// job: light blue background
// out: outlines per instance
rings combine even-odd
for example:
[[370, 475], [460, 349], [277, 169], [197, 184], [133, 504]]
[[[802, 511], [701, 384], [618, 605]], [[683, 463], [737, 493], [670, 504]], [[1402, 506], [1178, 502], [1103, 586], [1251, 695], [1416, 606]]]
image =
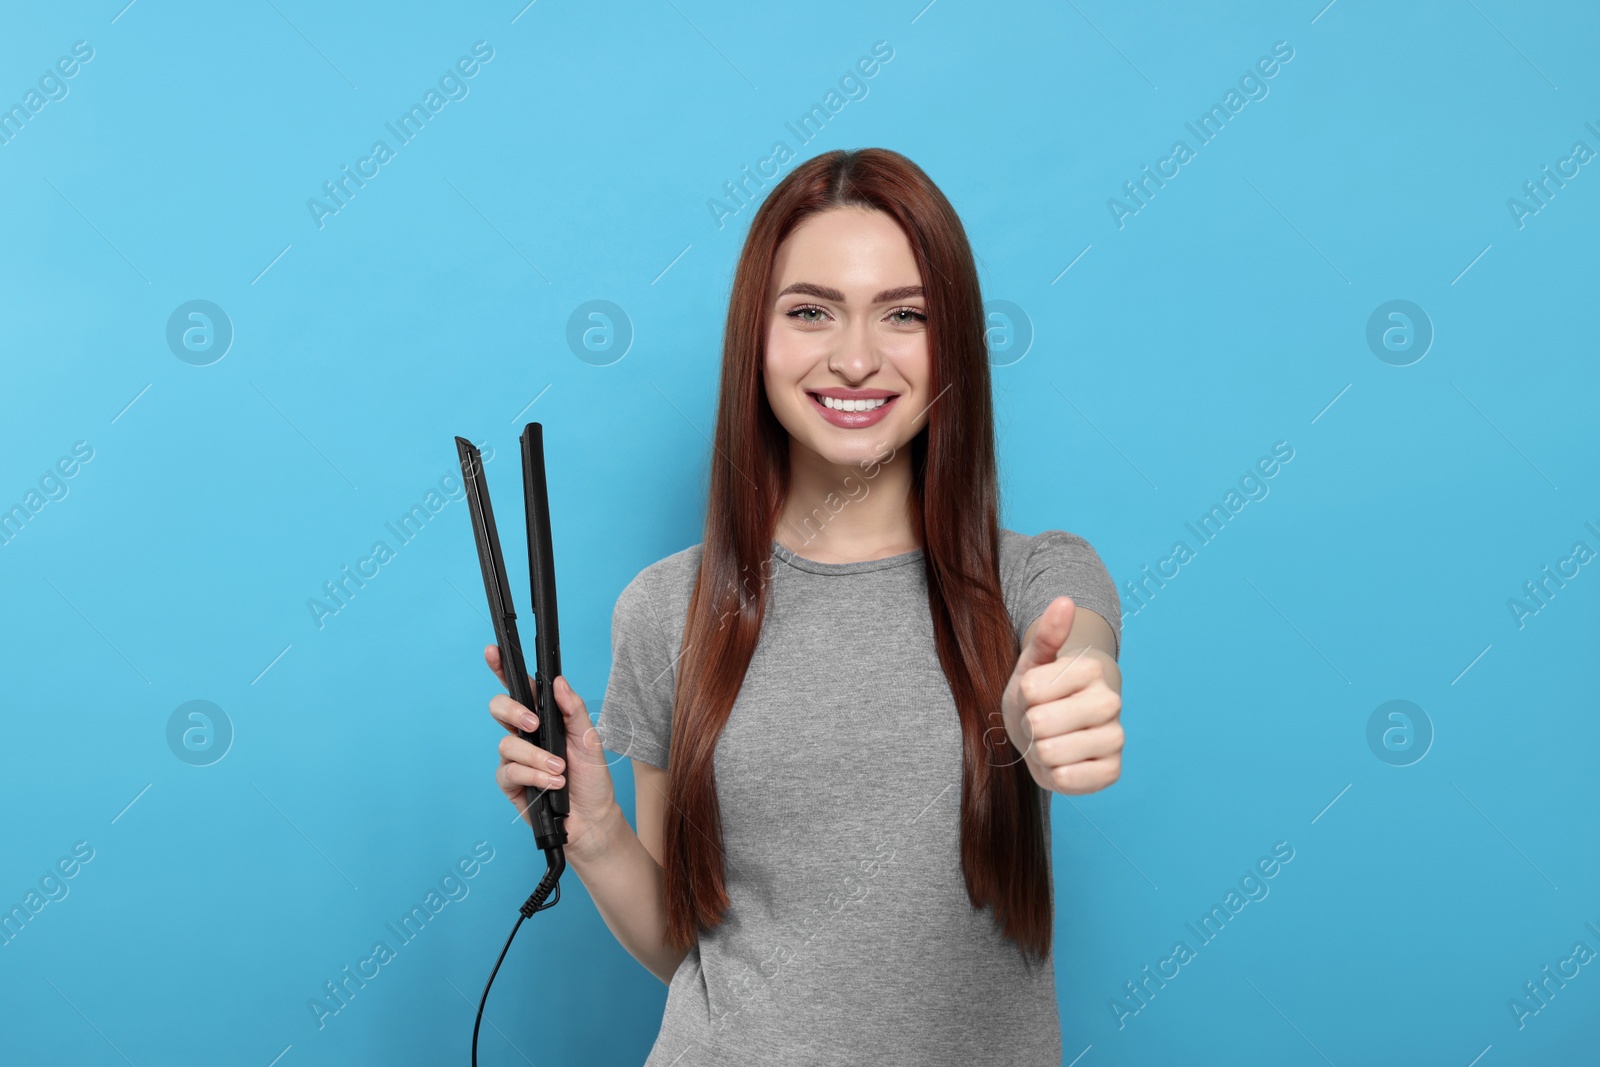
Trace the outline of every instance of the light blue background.
[[[456, 468], [454, 434], [489, 443], [519, 606], [527, 610], [516, 455], [523, 421], [546, 426], [566, 672], [598, 714], [615, 596], [640, 568], [699, 539], [727, 289], [752, 208], [717, 226], [707, 202], [782, 139], [802, 158], [836, 147], [889, 146], [923, 165], [964, 218], [987, 296], [1023, 309], [994, 323], [1005, 526], [1087, 536], [1120, 584], [1140, 577], [1279, 440], [1295, 457], [1142, 608], [1125, 592], [1124, 777], [1105, 793], [1055, 801], [1056, 961], [1066, 1063], [1515, 1064], [1566, 1062], [1600, 1035], [1600, 964], [1589, 964], [1520, 1028], [1507, 1002], [1583, 942], [1600, 952], [1596, 701], [1600, 568], [1590, 562], [1520, 628], [1507, 603], [1581, 541], [1600, 551], [1594, 306], [1600, 165], [1587, 165], [1519, 228], [1506, 202], [1580, 140], [1600, 151], [1595, 9], [1494, 1], [1177, 4], [1141, 15], [1122, 4], [827, 3], [776, 8], [695, 0], [617, 4], [312, 5], [299, 0], [216, 4], [12, 5], [0, 41], [0, 105], [15, 103], [80, 39], [95, 55], [0, 151], [6, 254], [0, 258], [0, 507], [18, 503], [78, 440], [94, 455], [0, 552], [5, 628], [2, 906], [11, 907], [79, 840], [95, 855], [0, 953], [6, 1063], [153, 1064], [463, 1063], [482, 982], [539, 870], [528, 833], [497, 790], [486, 618], [466, 507], [456, 498], [403, 548], [385, 529]], [[619, 948], [572, 875], [561, 906], [526, 923], [490, 996], [484, 1064], [638, 1064], [657, 1032], [666, 989]], [[306, 205], [479, 39], [495, 54], [430, 124], [319, 230]], [[1296, 850], [1269, 887], [1120, 1029], [1110, 1003], [1280, 840]], [[495, 858], [324, 1027], [306, 1006], [480, 840]], [[194, 367], [167, 348], [168, 316], [195, 298], [223, 307], [236, 334], [224, 359]], [[1394, 298], [1421, 305], [1436, 334], [1424, 359], [1394, 367], [1367, 346], [1368, 316]], [[1392, 767], [1367, 746], [1368, 716], [1392, 698], [1419, 704], [1435, 734], [1421, 761]], [[167, 720], [190, 699], [224, 708], [235, 736], [221, 761], [195, 768], [168, 749]], [[635, 334], [626, 356], [579, 359], [565, 339], [573, 309], [600, 298], [623, 308]], [[1280, 40], [1295, 54], [1209, 145], [1184, 130]], [[880, 40], [894, 55], [806, 146], [785, 129]], [[1119, 229], [1106, 202], [1182, 137], [1196, 157]], [[382, 538], [397, 555], [320, 629], [306, 603]]]

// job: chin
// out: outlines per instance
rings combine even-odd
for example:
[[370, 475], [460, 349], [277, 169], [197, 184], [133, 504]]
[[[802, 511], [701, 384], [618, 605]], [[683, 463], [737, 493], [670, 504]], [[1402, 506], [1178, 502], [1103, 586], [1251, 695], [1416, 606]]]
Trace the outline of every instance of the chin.
[[904, 446], [897, 443], [898, 435], [890, 433], [879, 433], [873, 436], [859, 435], [852, 441], [845, 443], [834, 441], [809, 441], [807, 446], [823, 460], [837, 466], [859, 468], [882, 462]]

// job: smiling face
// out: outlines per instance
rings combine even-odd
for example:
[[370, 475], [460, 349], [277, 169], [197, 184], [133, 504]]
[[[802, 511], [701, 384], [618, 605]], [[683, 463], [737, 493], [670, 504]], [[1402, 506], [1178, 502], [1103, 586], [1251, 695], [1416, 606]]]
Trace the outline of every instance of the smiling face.
[[927, 422], [930, 356], [922, 281], [907, 238], [890, 216], [874, 209], [850, 206], [829, 209], [804, 220], [782, 242], [775, 257], [765, 343], [764, 382], [768, 402], [791, 438], [791, 463], [856, 467], [900, 452]]

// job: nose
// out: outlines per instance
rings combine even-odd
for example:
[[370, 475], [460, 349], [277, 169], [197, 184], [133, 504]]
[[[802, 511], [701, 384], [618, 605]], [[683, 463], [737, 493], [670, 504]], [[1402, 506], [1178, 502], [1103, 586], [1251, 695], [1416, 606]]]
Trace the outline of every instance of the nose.
[[832, 371], [850, 382], [864, 381], [879, 369], [882, 363], [882, 358], [872, 333], [872, 324], [867, 316], [853, 316], [840, 335], [839, 343], [830, 355], [829, 366]]

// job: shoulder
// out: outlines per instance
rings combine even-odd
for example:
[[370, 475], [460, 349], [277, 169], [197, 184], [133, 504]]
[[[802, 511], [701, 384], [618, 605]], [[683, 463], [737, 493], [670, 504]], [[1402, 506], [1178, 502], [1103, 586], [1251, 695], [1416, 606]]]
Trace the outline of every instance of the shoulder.
[[1019, 637], [1055, 596], [1070, 595], [1076, 604], [1101, 616], [1111, 626], [1120, 648], [1121, 606], [1116, 586], [1100, 555], [1088, 540], [1076, 533], [1055, 528], [1031, 535], [1001, 528], [999, 551], [1000, 575], [1003, 596], [1017, 626]]
[[607, 749], [664, 769], [670, 749], [672, 709], [677, 682], [677, 665], [689, 599], [698, 569], [700, 544], [673, 553], [642, 568], [625, 584], [616, 602], [612, 619], [612, 664], [599, 719], [595, 725]]
[[676, 621], [676, 631], [669, 631], [675, 636], [681, 632], [703, 552], [703, 543], [696, 543], [649, 564], [633, 576], [620, 592], [613, 621], [618, 624], [637, 624], [641, 622], [660, 627], [665, 634], [671, 622]]
[[1022, 572], [1035, 563], [1057, 561], [1076, 562], [1104, 570], [1103, 561], [1090, 542], [1076, 533], [1059, 529], [1052, 529], [1029, 535], [1001, 527], [999, 553], [1002, 579]]

